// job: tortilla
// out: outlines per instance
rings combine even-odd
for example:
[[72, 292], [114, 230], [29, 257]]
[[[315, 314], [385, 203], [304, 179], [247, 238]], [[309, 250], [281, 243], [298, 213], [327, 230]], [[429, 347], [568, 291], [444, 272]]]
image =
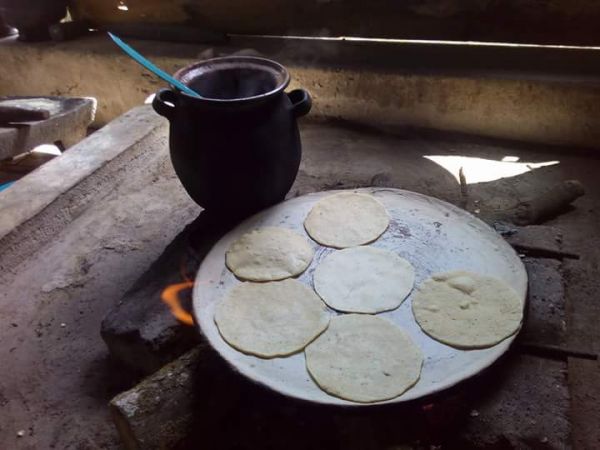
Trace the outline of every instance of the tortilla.
[[343, 192], [326, 197], [316, 203], [307, 216], [304, 222], [305, 229], [314, 240], [322, 245], [337, 248], [347, 248], [366, 244], [376, 240], [385, 232], [389, 224], [389, 216], [384, 206], [371, 195], [348, 192]]
[[424, 332], [434, 339], [459, 349], [474, 349], [494, 346], [513, 334], [520, 328], [523, 316], [523, 301], [509, 285], [495, 278], [462, 271], [455, 271], [432, 276], [420, 286], [412, 301], [412, 309], [417, 322]]
[[409, 294], [413, 287], [416, 272], [410, 263], [393, 252], [376, 248], [361, 246], [337, 251], [327, 256], [316, 269], [314, 273], [314, 288], [319, 295], [330, 307], [339, 311], [363, 313], [376, 313], [397, 308]]
[[254, 281], [273, 281], [295, 276], [303, 272], [310, 264], [314, 255], [313, 247], [306, 238], [291, 230], [285, 228], [271, 227], [264, 227], [245, 234], [233, 243], [226, 253], [226, 265], [239, 279]]
[[397, 397], [416, 384], [420, 376], [423, 359], [421, 351], [413, 342], [407, 333], [381, 317], [357, 314], [347, 314], [332, 318], [328, 329], [305, 349], [307, 369], [319, 387], [328, 393], [346, 400], [366, 403], [387, 400]]
[[301, 350], [310, 342], [327, 328], [329, 321], [329, 314], [326, 307], [313, 290], [296, 280], [284, 280], [270, 283], [241, 283], [232, 288], [221, 302], [217, 305], [214, 320], [224, 340], [239, 351], [261, 357], [267, 358], [290, 355]]

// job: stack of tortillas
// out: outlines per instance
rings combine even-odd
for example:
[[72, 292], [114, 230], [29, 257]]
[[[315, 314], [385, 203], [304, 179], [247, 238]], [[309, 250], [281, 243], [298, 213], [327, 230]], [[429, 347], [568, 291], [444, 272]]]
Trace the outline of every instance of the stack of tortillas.
[[[410, 262], [393, 252], [368, 245], [376, 241], [388, 229], [390, 218], [384, 206], [371, 195], [345, 192], [326, 197], [315, 204], [304, 221], [305, 232], [318, 244], [335, 249], [313, 269], [313, 288], [291, 277], [301, 275], [313, 262], [315, 244], [298, 232], [286, 228], [264, 227], [246, 233], [231, 245], [226, 254], [226, 265], [241, 282], [232, 288], [217, 306], [214, 319], [224, 340], [241, 352], [263, 358], [285, 357], [304, 350], [307, 369], [315, 383], [327, 393], [347, 400], [364, 403], [393, 399], [418, 383], [424, 359], [422, 352], [406, 331], [376, 314], [397, 309], [413, 290], [415, 271]], [[422, 284], [412, 300], [413, 315], [424, 333], [442, 343], [463, 349], [490, 347], [518, 331], [522, 318], [522, 304], [517, 294], [506, 284], [496, 279], [466, 272], [454, 272], [433, 276]]]

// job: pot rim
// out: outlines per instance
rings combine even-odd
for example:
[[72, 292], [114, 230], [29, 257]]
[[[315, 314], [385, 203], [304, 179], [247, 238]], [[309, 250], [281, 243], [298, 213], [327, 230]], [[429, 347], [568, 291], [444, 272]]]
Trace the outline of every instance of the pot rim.
[[[254, 56], [237, 56], [233, 55], [208, 59], [194, 63], [180, 69], [173, 74], [174, 78], [189, 86], [188, 82], [185, 81], [186, 75], [196, 72], [197, 74], [210, 71], [210, 66], [225, 67], [229, 64], [234, 65], [235, 63], [248, 65], [265, 68], [272, 73], [275, 79], [281, 78], [275, 88], [265, 93], [253, 96], [247, 97], [228, 99], [224, 99], [208, 97], [196, 97], [181, 91], [171, 84], [171, 88], [179, 94], [193, 101], [220, 104], [244, 103], [273, 96], [283, 91], [289, 85], [291, 78], [287, 69], [281, 64], [273, 60], [266, 58]], [[202, 71], [203, 67], [207, 70]]]

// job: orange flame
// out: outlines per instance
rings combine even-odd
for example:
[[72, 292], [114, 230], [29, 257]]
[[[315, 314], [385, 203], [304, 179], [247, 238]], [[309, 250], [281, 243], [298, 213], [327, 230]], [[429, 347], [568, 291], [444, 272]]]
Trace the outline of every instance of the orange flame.
[[193, 317], [182, 307], [179, 298], [179, 293], [184, 290], [193, 287], [193, 282], [189, 280], [181, 283], [171, 285], [164, 289], [161, 296], [162, 301], [169, 307], [173, 315], [182, 323], [190, 326], [194, 325]]

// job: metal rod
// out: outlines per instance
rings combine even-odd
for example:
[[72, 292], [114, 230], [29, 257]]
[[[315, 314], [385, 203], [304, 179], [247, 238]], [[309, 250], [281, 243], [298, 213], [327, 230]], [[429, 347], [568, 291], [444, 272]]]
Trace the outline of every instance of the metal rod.
[[115, 43], [129, 56], [145, 68], [183, 92], [197, 98], [202, 98], [199, 94], [178, 80], [174, 78], [159, 68], [112, 33], [108, 32], [108, 34]]
[[525, 342], [521, 342], [517, 344], [518, 349], [524, 353], [556, 359], [566, 359], [569, 357], [591, 360], [598, 360], [598, 354], [588, 352], [559, 346], [541, 344]]

